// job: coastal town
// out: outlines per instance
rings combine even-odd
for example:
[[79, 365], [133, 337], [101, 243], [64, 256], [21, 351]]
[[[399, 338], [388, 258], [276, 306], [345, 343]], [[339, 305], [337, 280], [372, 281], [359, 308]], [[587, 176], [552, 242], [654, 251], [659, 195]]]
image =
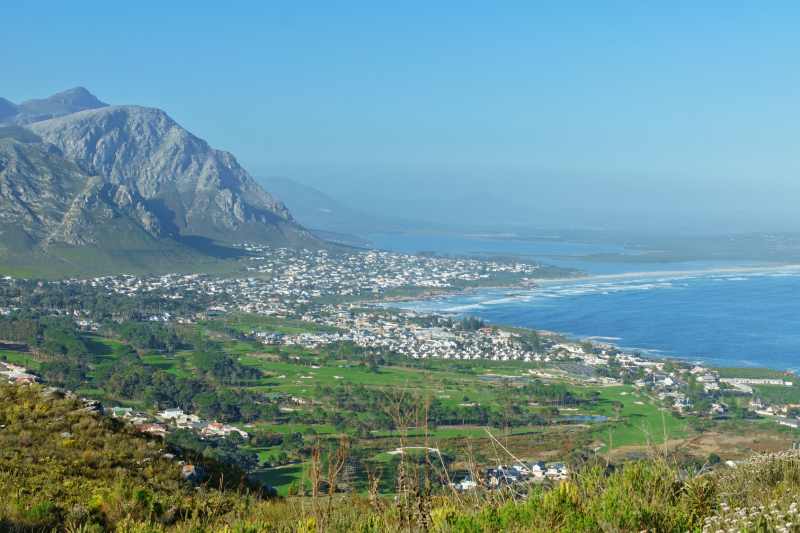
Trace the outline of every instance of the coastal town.
[[[20, 311], [24, 296], [89, 291], [100, 299], [114, 297], [138, 303], [133, 312], [137, 320], [154, 324], [191, 326], [243, 315], [290, 321], [296, 328], [255, 327], [235, 332], [236, 337], [277, 351], [299, 349], [316, 352], [346, 345], [355, 347], [372, 360], [445, 361], [481, 361], [519, 364], [514, 375], [482, 374], [485, 382], [510, 382], [519, 386], [542, 381], [594, 387], [629, 386], [675, 415], [723, 419], [732, 415], [733, 408], [725, 398], [746, 398], [747, 410], [736, 415], [763, 418], [790, 429], [800, 428], [800, 405], [760, 394], [761, 387], [788, 389], [797, 386], [792, 373], [768, 378], [725, 373], [701, 363], [651, 357], [595, 340], [571, 339], [557, 333], [506, 327], [457, 313], [430, 313], [399, 307], [393, 300], [422, 297], [480, 287], [505, 287], [509, 290], [534, 290], [543, 266], [526, 262], [410, 255], [376, 251], [357, 251], [344, 254], [243, 245], [246, 276], [214, 276], [206, 274], [173, 274], [158, 276], [123, 275], [34, 283], [9, 277], [0, 280], [6, 298], [0, 304], [0, 315], [9, 316]], [[99, 408], [144, 434], [163, 439], [175, 431], [188, 431], [203, 441], [230, 440], [248, 442], [252, 426], [205, 418], [177, 407], [147, 410], [106, 402]], [[496, 465], [477, 475], [466, 476], [452, 486], [464, 492], [480, 486], [490, 490], [518, 484], [566, 479], [569, 469], [562, 463], [530, 460], [506, 466]], [[68, 298], [55, 299], [39, 298], [42, 312], [71, 319], [87, 334], [96, 334], [108, 322], [122, 322], [127, 318], [115, 311], [105, 317], [86, 305], [76, 305]], [[42, 381], [35, 370], [0, 357], [0, 376], [11, 383], [26, 384]], [[282, 414], [315, 407], [313, 398], [297, 394], [271, 394]], [[559, 420], [588, 424], [609, 418], [575, 415], [564, 405]], [[313, 382], [316, 366], [311, 366], [295, 383]], [[479, 406], [466, 400], [459, 407]]]
[[[277, 248], [249, 244], [240, 246], [248, 255], [242, 261], [246, 276], [221, 277], [204, 274], [172, 274], [160, 276], [144, 276], [122, 275], [58, 281], [53, 284], [89, 286], [110, 293], [129, 296], [152, 295], [174, 300], [190, 300], [199, 296], [211, 298], [223, 309], [286, 317], [298, 316], [308, 306], [324, 301], [361, 300], [365, 298], [393, 297], [413, 290], [413, 294], [485, 286], [532, 286], [542, 269], [541, 265], [523, 262], [412, 255], [381, 251], [358, 251], [334, 253], [324, 250]], [[193, 317], [173, 317], [166, 313], [159, 316], [151, 316], [152, 320], [192, 320]], [[13, 282], [13, 278], [4, 278], [5, 283]]]
[[[187, 324], [232, 313], [243, 313], [298, 320], [316, 326], [315, 330], [291, 334], [267, 330], [251, 330], [245, 335], [266, 345], [298, 346], [310, 349], [347, 342], [376, 353], [389, 354], [416, 359], [519, 361], [537, 365], [573, 361], [593, 370], [581, 379], [609, 384], [628, 381], [655, 394], [665, 405], [680, 413], [693, 411], [698, 389], [710, 399], [722, 389], [753, 397], [751, 411], [790, 427], [798, 427], [797, 406], [790, 404], [774, 405], [758, 397], [752, 385], [794, 386], [792, 379], [761, 379], [733, 376], [720, 378], [718, 374], [701, 364], [645, 358], [641, 354], [625, 352], [610, 344], [572, 340], [550, 332], [534, 333], [477, 322], [465, 328], [458, 315], [444, 313], [436, 314], [391, 308], [392, 297], [418, 297], [430, 291], [450, 291], [483, 286], [534, 287], [541, 264], [489, 259], [440, 257], [369, 250], [334, 254], [326, 250], [308, 250], [241, 244], [247, 277], [224, 277], [201, 274], [174, 274], [158, 276], [117, 275], [39, 283], [38, 291], [53, 287], [88, 287], [100, 293], [135, 298], [147, 296], [163, 302], [204, 301], [206, 308], [189, 313], [158, 311], [141, 318], [153, 322]], [[69, 315], [86, 331], [96, 331], [99, 325], [92, 313], [78, 307], [50, 309], [52, 313]], [[30, 381], [36, 378], [22, 367], [6, 364], [1, 373], [13, 381]], [[727, 407], [722, 403], [711, 402], [706, 414], [724, 415]], [[13, 287], [18, 280], [11, 277], [0, 278], [0, 286]], [[7, 315], [17, 309], [8, 303], [0, 307], [0, 315]], [[613, 375], [596, 369], [614, 368]]]

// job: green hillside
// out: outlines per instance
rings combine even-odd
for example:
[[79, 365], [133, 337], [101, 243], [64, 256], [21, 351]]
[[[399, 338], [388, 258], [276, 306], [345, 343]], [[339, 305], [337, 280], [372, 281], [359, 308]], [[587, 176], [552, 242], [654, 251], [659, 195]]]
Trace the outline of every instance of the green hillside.
[[224, 473], [212, 464], [207, 468], [217, 476], [198, 486], [181, 480], [181, 467], [158, 440], [144, 438], [112, 419], [88, 412], [83, 403], [35, 386], [0, 385], [0, 495], [0, 531], [21, 532], [47, 531], [82, 532], [121, 531], [161, 532], [357, 531], [364, 532], [409, 531], [463, 532], [542, 531], [798, 531], [797, 501], [800, 496], [800, 454], [794, 451], [755, 457], [732, 468], [725, 466], [699, 472], [681, 470], [663, 456], [627, 463], [618, 468], [604, 464], [587, 465], [564, 482], [530, 487], [524, 499], [519, 491], [458, 493], [447, 490], [436, 494], [413, 476], [414, 469], [398, 471], [394, 497], [332, 493], [325, 489], [338, 451], [316, 464], [316, 490], [306, 497], [265, 499], [248, 492], [230, 470]]

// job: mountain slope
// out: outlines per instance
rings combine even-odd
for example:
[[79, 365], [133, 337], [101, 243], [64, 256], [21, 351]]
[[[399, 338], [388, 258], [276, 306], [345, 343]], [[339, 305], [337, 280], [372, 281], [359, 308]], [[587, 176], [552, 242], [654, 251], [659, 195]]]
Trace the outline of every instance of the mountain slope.
[[15, 226], [26, 233], [34, 241], [44, 240], [62, 221], [72, 198], [85, 186], [87, 178], [76, 165], [65, 160], [44, 145], [33, 143], [24, 143], [12, 138], [0, 139], [0, 204], [3, 208], [0, 212], [0, 226]]
[[431, 227], [429, 223], [373, 214], [347, 206], [341, 201], [313, 187], [288, 178], [276, 177], [260, 179], [264, 186], [284, 202], [298, 221], [306, 227], [318, 232], [329, 232], [354, 235], [363, 239], [372, 233], [392, 232]]
[[100, 178], [86, 175], [76, 164], [63, 158], [55, 147], [40, 143], [26, 143], [10, 137], [0, 138], [0, 253], [0, 264], [4, 269], [39, 274], [60, 273], [66, 275], [110, 272], [129, 269], [142, 270], [199, 262], [204, 258], [180, 242], [178, 238], [165, 232], [156, 214], [149, 210], [144, 199], [127, 186], [107, 183]]
[[53, 95], [47, 98], [27, 100], [18, 105], [0, 97], [0, 123], [26, 124], [61, 116], [89, 109], [101, 108], [108, 105], [98, 99], [86, 89], [82, 87], [77, 87]]
[[0, 124], [10, 119], [18, 114], [19, 110], [17, 106], [8, 100], [4, 98], [0, 97]]
[[[551, 483], [517, 484], [492, 490], [475, 489], [460, 495], [452, 489], [419, 491], [418, 476], [409, 481], [383, 474], [399, 488], [393, 497], [361, 494], [330, 494], [319, 481], [311, 496], [266, 500], [249, 487], [241, 470], [136, 433], [135, 428], [99, 414], [79, 400], [36, 386], [0, 385], [0, 495], [0, 531], [27, 532], [127, 531], [170, 532], [344, 531], [383, 532], [433, 531], [446, 532], [747, 531], [798, 531], [800, 488], [800, 453], [796, 450], [754, 456], [731, 467], [679, 463], [680, 455], [658, 456], [612, 465], [597, 456], [584, 465], [570, 464], [570, 479]], [[178, 460], [202, 467], [209, 479], [198, 487], [182, 479], [184, 470]], [[401, 458], [404, 472], [419, 467], [418, 458]], [[308, 465], [323, 464], [311, 458]]]
[[[259, 492], [251, 488], [240, 468], [202, 457], [190, 450], [180, 450], [162, 441], [146, 437], [132, 426], [96, 412], [93, 407], [67, 393], [35, 386], [17, 386], [5, 384], [5, 377], [0, 383], [0, 493], [7, 497], [0, 499], [0, 531], [8, 532], [69, 531], [159, 531], [176, 523], [186, 525], [186, 530], [201, 531], [202, 521], [196, 518], [216, 506], [226, 509], [245, 502], [241, 492], [250, 488], [249, 502], [259, 502]], [[182, 478], [182, 461], [190, 463], [207, 476], [207, 486], [196, 486]], [[143, 527], [134, 527], [134, 522], [141, 522]]]
[[30, 100], [17, 106], [5, 100], [0, 101], [0, 116], [8, 117], [0, 127], [0, 269], [49, 266], [66, 274], [127, 270], [172, 269], [232, 254], [229, 244], [248, 241], [285, 246], [321, 247], [325, 244], [298, 224], [283, 204], [260, 187], [230, 153], [213, 149], [207, 143], [184, 129], [161, 110], [136, 106], [108, 106], [83, 89], [74, 89], [43, 100]]
[[97, 174], [110, 183], [129, 186], [150, 202], [169, 230], [182, 235], [197, 236], [227, 242], [249, 241], [293, 243], [313, 239], [310, 234], [296, 224], [285, 207], [257, 184], [230, 153], [213, 149], [204, 141], [181, 127], [161, 110], [135, 106], [111, 106], [76, 113], [30, 125], [31, 129], [45, 141], [58, 147], [67, 157], [89, 173]]

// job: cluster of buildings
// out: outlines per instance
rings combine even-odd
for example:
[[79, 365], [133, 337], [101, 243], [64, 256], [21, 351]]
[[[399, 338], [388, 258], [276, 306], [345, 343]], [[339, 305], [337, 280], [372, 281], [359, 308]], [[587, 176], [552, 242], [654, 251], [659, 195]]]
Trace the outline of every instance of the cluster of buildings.
[[[432, 317], [412, 311], [389, 312], [379, 307], [365, 309], [348, 304], [324, 307], [318, 315], [304, 317], [318, 325], [335, 328], [337, 332], [302, 333], [287, 335], [266, 331], [252, 331], [251, 335], [265, 344], [299, 345], [309, 348], [340, 342], [351, 342], [360, 347], [380, 352], [398, 354], [417, 359], [431, 358], [472, 360], [477, 359], [534, 361], [549, 361], [552, 355], [547, 352], [540, 353], [529, 348], [522, 341], [522, 335], [504, 329], [485, 327], [475, 330], [464, 330], [457, 322]], [[545, 346], [553, 344], [548, 341], [543, 341]]]
[[547, 464], [542, 461], [529, 463], [525, 462], [519, 462], [509, 466], [503, 465], [493, 468], [489, 468], [482, 472], [478, 480], [473, 479], [473, 476], [468, 476], [453, 485], [456, 490], [463, 491], [475, 490], [479, 487], [492, 490], [523, 484], [540, 483], [546, 480], [556, 481], [567, 480], [569, 473], [568, 467], [562, 463], [555, 463]]
[[123, 420], [135, 426], [140, 432], [163, 438], [172, 430], [179, 429], [191, 430], [203, 438], [224, 438], [235, 434], [246, 440], [249, 436], [247, 432], [237, 427], [214, 421], [210, 422], [202, 419], [196, 415], [185, 412], [179, 408], [167, 409], [158, 413], [153, 417], [144, 413], [137, 412], [128, 407], [114, 407], [110, 409], [112, 416]]
[[689, 396], [688, 391], [692, 382], [701, 388], [699, 395], [709, 400], [706, 414], [713, 416], [725, 416], [729, 414], [729, 406], [721, 399], [721, 392], [750, 399], [745, 405], [750, 412], [760, 416], [771, 417], [781, 425], [800, 429], [800, 418], [791, 414], [800, 411], [800, 404], [782, 403], [770, 403], [760, 397], [757, 387], [761, 386], [784, 387], [793, 387], [795, 383], [787, 378], [720, 377], [717, 372], [700, 365], [686, 365], [671, 363], [672, 369], [667, 372], [665, 363], [653, 361], [650, 365], [647, 376], [635, 383], [639, 387], [646, 387], [654, 392], [660, 400], [671, 399], [673, 408], [680, 413], [693, 411], [695, 407]]
[[[221, 309], [280, 316], [297, 316], [301, 309], [323, 298], [349, 298], [359, 296], [379, 296], [396, 289], [448, 289], [466, 284], [488, 283], [500, 276], [512, 276], [520, 284], [531, 283], [531, 278], [540, 267], [530, 263], [420, 256], [380, 251], [357, 251], [335, 254], [325, 250], [276, 248], [245, 243], [241, 247], [247, 255], [246, 264], [247, 277], [227, 278], [201, 274], [149, 276], [118, 275], [60, 281], [54, 283], [86, 285], [120, 295], [134, 296], [157, 293], [160, 297], [176, 300], [188, 299], [201, 294], [205, 298], [217, 299], [224, 304]], [[197, 317], [178, 317], [164, 313], [152, 318], [158, 320], [191, 321]]]
[[535, 265], [517, 262], [512, 263], [484, 260], [411, 255], [392, 252], [371, 250], [332, 254], [325, 250], [297, 250], [252, 244], [245, 244], [241, 247], [251, 255], [248, 271], [269, 275], [276, 282], [276, 286], [289, 296], [298, 283], [307, 286], [311, 292], [318, 292], [320, 296], [328, 294], [355, 295], [406, 287], [448, 288], [459, 282], [473, 282], [487, 279], [499, 273], [533, 275], [539, 267]]

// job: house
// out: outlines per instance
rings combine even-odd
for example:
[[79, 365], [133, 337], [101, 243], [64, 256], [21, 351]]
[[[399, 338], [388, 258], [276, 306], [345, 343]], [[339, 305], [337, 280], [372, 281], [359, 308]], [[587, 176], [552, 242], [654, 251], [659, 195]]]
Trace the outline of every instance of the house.
[[184, 411], [178, 408], [173, 408], [162, 411], [156, 415], [160, 420], [172, 422], [177, 427], [183, 429], [196, 429], [202, 421], [197, 415], [184, 413]]
[[172, 409], [167, 409], [157, 414], [158, 418], [165, 420], [170, 420], [175, 419], [184, 415], [184, 411], [179, 408], [170, 408]]
[[566, 466], [562, 463], [556, 463], [550, 466], [549, 466], [545, 474], [548, 478], [556, 480], [566, 480], [568, 475], [568, 470]]
[[135, 427], [139, 432], [147, 434], [161, 438], [165, 438], [167, 434], [167, 428], [161, 424], [151, 423], [144, 423]]
[[116, 406], [112, 408], [112, 417], [117, 418], [130, 418], [133, 414], [133, 408]]
[[37, 376], [30, 374], [24, 373], [19, 374], [12, 374], [11, 379], [14, 383], [19, 384], [32, 384], [37, 382], [38, 380]]
[[710, 409], [711, 414], [716, 415], [723, 415], [727, 412], [727, 408], [725, 405], [718, 403], [713, 403]]
[[531, 471], [529, 467], [521, 463], [515, 464], [510, 468], [520, 476], [527, 476], [531, 474]]
[[757, 411], [765, 408], [767, 404], [764, 404], [760, 398], [755, 398], [750, 401], [749, 405], [750, 409]]
[[235, 433], [245, 439], [249, 437], [248, 433], [240, 429], [217, 422], [212, 422], [201, 430], [201, 435], [205, 437], [226, 437], [233, 433]]
[[496, 468], [487, 470], [485, 478], [486, 477], [488, 484], [491, 488], [496, 488], [507, 485], [512, 484], [517, 482], [519, 478], [511, 470], [507, 470], [502, 466]]
[[455, 489], [462, 492], [465, 491], [477, 489], [478, 483], [471, 479], [472, 478], [467, 477], [459, 482], [454, 484]]

